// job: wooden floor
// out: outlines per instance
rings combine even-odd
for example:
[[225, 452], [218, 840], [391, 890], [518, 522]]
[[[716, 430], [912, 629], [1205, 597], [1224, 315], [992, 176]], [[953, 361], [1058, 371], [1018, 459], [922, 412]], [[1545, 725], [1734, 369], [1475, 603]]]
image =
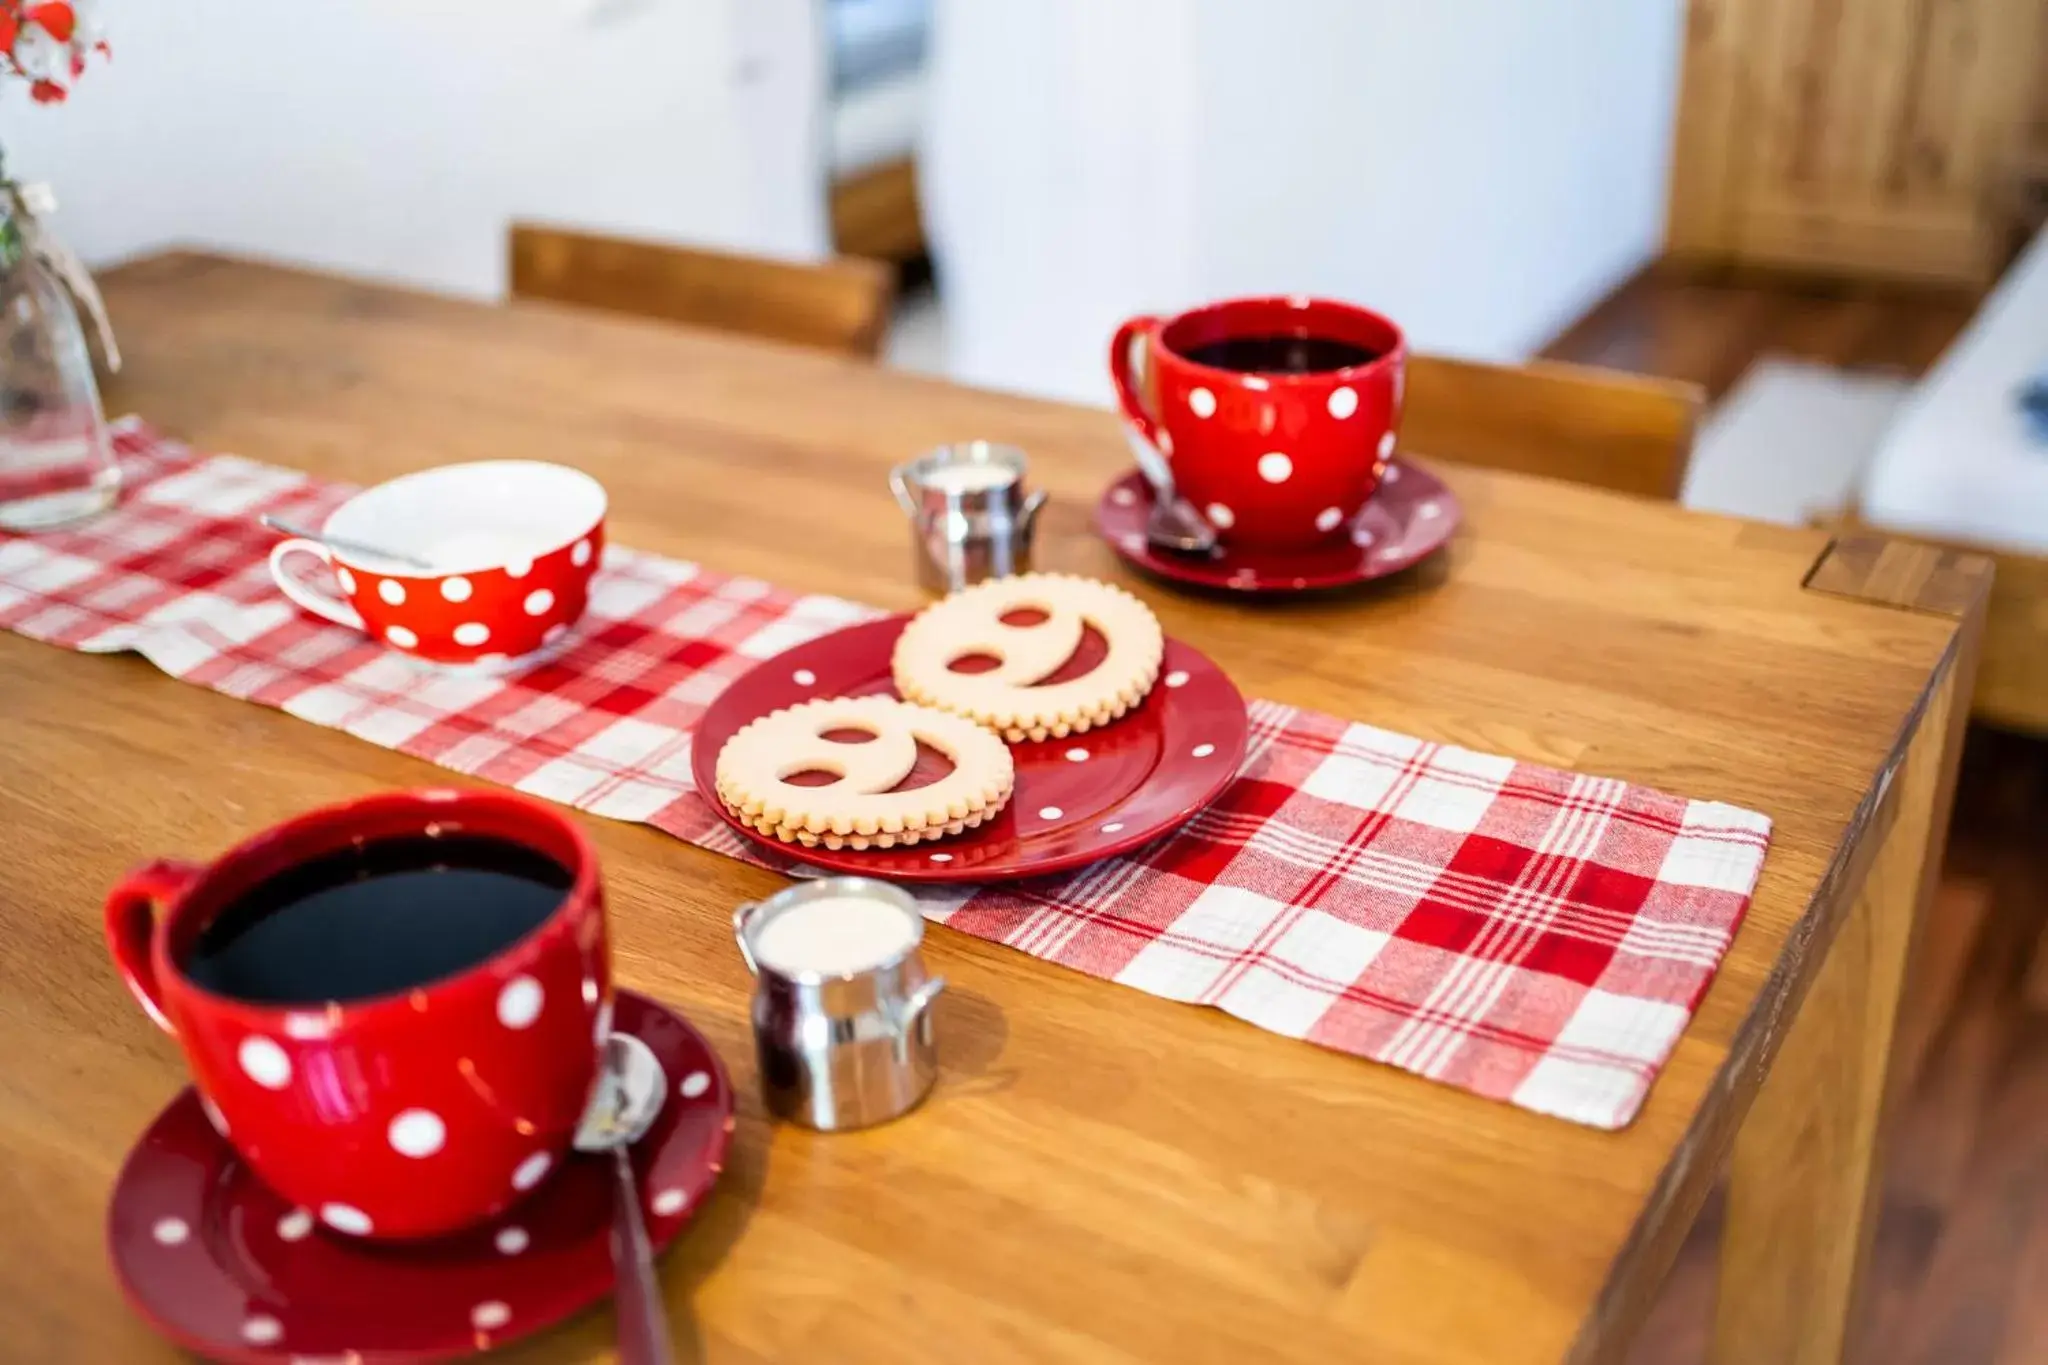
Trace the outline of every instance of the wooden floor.
[[1855, 369], [1889, 371], [1916, 377], [1930, 366], [1972, 316], [1979, 300], [1968, 294], [1876, 286], [1817, 283], [1654, 270], [1629, 282], [1542, 351], [1549, 358], [1699, 382], [1717, 399], [1731, 388], [1754, 360], [1768, 353]]
[[[1916, 976], [1920, 1065], [1901, 1101], [1887, 1164], [1881, 1217], [1851, 1365], [2048, 1365], [2048, 980], [2026, 981], [2048, 904], [2048, 742], [1973, 729], [1943, 876]], [[1971, 297], [1652, 272], [1626, 286], [1548, 346], [1545, 356], [1695, 381], [1717, 399], [1766, 353], [1916, 377], [1930, 366], [1975, 311]], [[1701, 1365], [1707, 1358], [1719, 1247], [1719, 1199], [1703, 1212], [1628, 1365]]]

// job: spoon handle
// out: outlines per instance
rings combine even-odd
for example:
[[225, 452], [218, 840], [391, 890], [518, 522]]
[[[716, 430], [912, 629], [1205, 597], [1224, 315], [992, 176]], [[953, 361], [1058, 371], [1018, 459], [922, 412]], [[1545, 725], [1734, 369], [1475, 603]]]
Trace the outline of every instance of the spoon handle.
[[332, 549], [355, 555], [360, 558], [381, 559], [423, 570], [431, 570], [432, 566], [424, 560], [409, 554], [403, 554], [351, 540], [333, 537], [322, 532], [300, 527], [265, 512], [259, 516], [260, 523], [270, 529], [289, 535], [322, 543]]
[[615, 1270], [615, 1316], [620, 1365], [673, 1365], [665, 1312], [654, 1278], [651, 1252], [640, 1207], [639, 1193], [625, 1146], [613, 1147], [614, 1191], [613, 1250]]

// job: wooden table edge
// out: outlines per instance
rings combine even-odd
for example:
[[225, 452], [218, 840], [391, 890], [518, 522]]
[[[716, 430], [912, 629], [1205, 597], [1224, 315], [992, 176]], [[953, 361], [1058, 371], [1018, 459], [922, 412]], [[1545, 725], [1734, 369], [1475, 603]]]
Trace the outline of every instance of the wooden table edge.
[[[1815, 982], [1831, 967], [1842, 928], [1858, 911], [1874, 866], [1896, 831], [1914, 843], [1899, 855], [1911, 863], [1910, 886], [1900, 898], [1906, 923], [1897, 940], [1888, 1019], [1895, 1024], [1897, 995], [1937, 878], [1994, 570], [1991, 558], [1881, 535], [1837, 535], [1823, 548], [1801, 583], [1804, 589], [1882, 607], [1948, 617], [1957, 627], [1890, 747], [1888, 755], [1750, 1012], [1737, 1029], [1715, 1084], [1729, 1102], [1704, 1106], [1679, 1142], [1566, 1359], [1574, 1365], [1623, 1359], [1723, 1166], [1751, 1126], [1748, 1122], [1788, 1040], [1798, 1035]], [[1811, 1239], [1824, 1245], [1797, 1249], [1824, 1258], [1826, 1243], [1838, 1248], [1832, 1285], [1781, 1288], [1766, 1305], [1752, 1305], [1727, 1271], [1754, 1239], [1736, 1219], [1724, 1235], [1723, 1268], [1713, 1360], [1719, 1365], [1838, 1363], [1869, 1243], [1884, 1116], [1889, 1107], [1888, 1065], [1859, 1098], [1869, 1141], [1841, 1179], [1853, 1184], [1854, 1226], [1814, 1228]], [[1789, 1178], [1758, 1192], [1761, 1204], [1790, 1208], [1810, 1202]], [[1933, 772], [1911, 794], [1897, 777], [1910, 758], [1924, 755]], [[1782, 1217], [1756, 1237], [1781, 1237]], [[1806, 1105], [1822, 1106], [1823, 1097], [1807, 1093]], [[1889, 1031], [1879, 1052], [1889, 1062]]]

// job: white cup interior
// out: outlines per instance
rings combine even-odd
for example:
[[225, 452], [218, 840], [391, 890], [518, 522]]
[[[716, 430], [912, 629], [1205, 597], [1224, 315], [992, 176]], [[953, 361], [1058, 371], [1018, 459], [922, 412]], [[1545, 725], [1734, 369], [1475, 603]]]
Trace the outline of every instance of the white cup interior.
[[[607, 499], [600, 483], [577, 470], [535, 461], [487, 461], [439, 467], [395, 479], [365, 490], [335, 510], [324, 523], [325, 535], [425, 560], [435, 575], [475, 572], [538, 558], [588, 535], [604, 517]], [[346, 551], [337, 551], [337, 557], [358, 567], [400, 576], [422, 570]]]

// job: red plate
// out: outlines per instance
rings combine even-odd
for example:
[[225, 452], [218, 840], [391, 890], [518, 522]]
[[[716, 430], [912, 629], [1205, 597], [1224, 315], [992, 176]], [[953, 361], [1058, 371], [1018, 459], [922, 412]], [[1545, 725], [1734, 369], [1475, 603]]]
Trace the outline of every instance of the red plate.
[[[1214, 663], [1188, 645], [1168, 639], [1160, 680], [1141, 705], [1111, 725], [1062, 740], [1011, 744], [1016, 776], [1012, 799], [998, 817], [959, 836], [905, 848], [831, 851], [765, 839], [711, 798], [721, 818], [744, 835], [808, 864], [836, 872], [918, 882], [980, 882], [1020, 879], [1072, 868], [1136, 847], [1176, 828], [1221, 793], [1237, 773], [1248, 739], [1248, 718], [1241, 694]], [[699, 792], [716, 793], [715, 756], [733, 733], [760, 716], [807, 700], [895, 692], [891, 680], [891, 650], [910, 617], [901, 615], [839, 630], [770, 659], [733, 683], [705, 712], [693, 741], [693, 775]]]
[[1404, 461], [1390, 466], [1380, 487], [1343, 536], [1307, 548], [1283, 551], [1227, 548], [1215, 558], [1176, 554], [1152, 547], [1143, 534], [1153, 501], [1152, 489], [1139, 472], [1133, 470], [1106, 489], [1097, 509], [1097, 529], [1124, 560], [1163, 578], [1256, 595], [1350, 586], [1408, 569], [1446, 544], [1460, 521], [1462, 511], [1454, 494], [1426, 467]]
[[[533, 1334], [608, 1296], [614, 1280], [610, 1247], [611, 1175], [607, 1161], [577, 1157], [500, 1220], [455, 1237], [408, 1245], [358, 1243], [332, 1236], [260, 1183], [209, 1123], [189, 1087], [160, 1114], [128, 1159], [115, 1185], [108, 1217], [108, 1251], [130, 1305], [171, 1340], [210, 1359], [251, 1365], [340, 1360], [362, 1365], [410, 1365], [465, 1356]], [[705, 1039], [685, 1021], [651, 999], [619, 991], [614, 1026], [643, 1040], [659, 1058], [675, 1091], [634, 1153], [652, 1245], [658, 1252], [680, 1233], [717, 1177], [732, 1129], [733, 1097], [725, 1072]]]

